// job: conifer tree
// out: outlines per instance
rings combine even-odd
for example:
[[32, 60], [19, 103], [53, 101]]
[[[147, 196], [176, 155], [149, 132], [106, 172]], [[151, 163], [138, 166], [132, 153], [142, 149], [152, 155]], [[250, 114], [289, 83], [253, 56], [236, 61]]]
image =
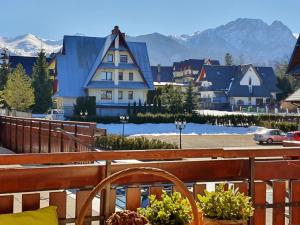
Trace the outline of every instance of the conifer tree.
[[225, 56], [224, 60], [225, 58], [225, 65], [229, 66], [233, 65], [233, 57], [230, 53], [226, 53]]
[[34, 92], [30, 78], [29, 78], [21, 64], [18, 64], [17, 66], [9, 76], [4, 89], [3, 94], [3, 98], [9, 107], [12, 109], [20, 111], [25, 111], [29, 109], [35, 102], [34, 96]]
[[0, 59], [0, 91], [4, 89], [6, 83], [9, 75], [11, 71], [8, 60], [9, 58], [8, 54], [8, 50], [4, 48], [2, 51]]
[[165, 86], [162, 92], [161, 99], [162, 99], [162, 103], [168, 113], [179, 113], [183, 112], [183, 100], [181, 92], [179, 88], [175, 87], [172, 85], [169, 85]]
[[130, 115], [131, 115], [131, 105], [129, 101], [127, 108], [127, 114]]
[[189, 85], [185, 94], [185, 98], [184, 107], [188, 113], [192, 113], [196, 108], [196, 96], [194, 92], [193, 87], [191, 82], [189, 82]]
[[32, 75], [35, 98], [36, 102], [32, 110], [36, 113], [44, 113], [51, 107], [52, 103], [52, 81], [50, 78], [48, 69], [48, 65], [46, 60], [46, 56], [44, 50], [41, 50], [38, 55], [38, 58], [36, 62], [33, 67], [33, 71]]

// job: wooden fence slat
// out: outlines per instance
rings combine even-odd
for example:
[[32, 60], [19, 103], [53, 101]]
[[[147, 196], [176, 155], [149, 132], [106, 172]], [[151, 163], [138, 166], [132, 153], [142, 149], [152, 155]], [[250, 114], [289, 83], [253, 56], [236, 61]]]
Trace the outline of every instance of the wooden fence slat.
[[128, 187], [126, 191], [126, 209], [134, 211], [136, 211], [136, 209], [140, 207], [141, 201], [141, 191], [139, 187]]
[[163, 191], [163, 187], [161, 186], [158, 186], [154, 187], [150, 187], [150, 195], [155, 195], [157, 199], [161, 199], [162, 191]]
[[193, 187], [193, 193], [194, 197], [196, 200], [197, 202], [198, 200], [197, 194], [198, 196], [198, 194], [203, 195], [204, 193], [205, 188], [206, 190], [206, 184], [194, 184]]
[[[294, 202], [300, 202], [300, 180], [296, 180], [291, 182], [291, 201]], [[300, 207], [298, 206], [292, 206], [291, 211], [291, 225], [295, 225], [300, 224]]]
[[[88, 196], [90, 192], [91, 191], [85, 190], [81, 191], [77, 191], [76, 194], [76, 213], [75, 211], [76, 218], [78, 218], [80, 211]], [[86, 215], [86, 217], [91, 217], [92, 215], [92, 201], [88, 208]], [[86, 225], [90, 225], [91, 223], [92, 222], [85, 221], [84, 224]]]
[[246, 182], [236, 182], [238, 183], [234, 183], [234, 188], [238, 188], [239, 192], [244, 193], [246, 195], [248, 195], [248, 183]]
[[[285, 182], [283, 181], [274, 181], [273, 184], [273, 204], [284, 204], [285, 202]], [[285, 207], [283, 206], [279, 207], [275, 207], [273, 210], [273, 225], [284, 225], [285, 223]]]
[[259, 205], [259, 207], [255, 207], [254, 215], [253, 217], [254, 221], [254, 225], [265, 225], [266, 221], [266, 209], [264, 206], [266, 202], [266, 186], [265, 182], [255, 182], [254, 189], [255, 196], [254, 197], [254, 206]]
[[14, 196], [12, 195], [8, 195], [6, 196], [0, 196], [0, 214], [14, 213], [13, 212]]
[[60, 191], [62, 192], [51, 192], [49, 195], [49, 205], [52, 205], [57, 206], [57, 210], [58, 218], [61, 219], [66, 219], [66, 208], [67, 210], [66, 204], [67, 196], [65, 191]]
[[22, 211], [35, 210], [40, 208], [40, 194], [38, 193], [35, 193], [31, 194], [23, 194], [22, 197]]
[[111, 189], [110, 192], [110, 200], [109, 209], [109, 213], [108, 217], [109, 216], [115, 212], [116, 202], [116, 189]]

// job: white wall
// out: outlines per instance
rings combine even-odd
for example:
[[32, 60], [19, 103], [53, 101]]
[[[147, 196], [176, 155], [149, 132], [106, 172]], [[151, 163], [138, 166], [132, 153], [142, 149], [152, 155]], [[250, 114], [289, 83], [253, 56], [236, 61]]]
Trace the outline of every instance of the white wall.
[[[129, 102], [134, 103], [132, 102], [136, 102], [138, 103], [140, 99], [143, 104], [146, 100], [147, 92], [147, 90], [141, 89], [135, 89], [137, 90], [131, 89], [99, 89], [89, 88], [88, 91], [89, 96], [94, 96], [96, 97], [96, 101], [98, 104], [105, 103], [112, 103], [116, 104], [121, 103], [126, 104]], [[101, 91], [104, 90], [112, 90], [112, 98], [111, 100], [107, 100], [101, 99]], [[128, 91], [133, 91], [133, 99], [131, 100], [128, 99]], [[123, 99], [118, 99], [118, 91], [123, 91]]]
[[248, 87], [249, 83], [249, 79], [251, 78], [252, 87], [253, 86], [260, 86], [261, 84], [260, 78], [258, 76], [254, 70], [254, 68], [250, 67], [248, 71], [247, 71], [243, 77], [240, 82], [240, 85], [247, 85]]

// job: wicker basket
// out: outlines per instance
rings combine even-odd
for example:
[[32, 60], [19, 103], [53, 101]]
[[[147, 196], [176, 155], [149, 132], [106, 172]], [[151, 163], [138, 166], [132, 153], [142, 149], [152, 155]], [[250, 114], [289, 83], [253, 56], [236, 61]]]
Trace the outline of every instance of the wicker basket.
[[192, 209], [193, 217], [194, 221], [191, 223], [194, 225], [201, 225], [200, 221], [200, 215], [197, 208], [196, 203], [192, 195], [182, 181], [172, 174], [164, 170], [148, 167], [139, 167], [135, 168], [131, 168], [123, 170], [113, 174], [110, 176], [102, 180], [90, 193], [87, 199], [82, 207], [80, 211], [79, 216], [76, 222], [76, 225], [83, 225], [85, 216], [88, 208], [91, 202], [95, 196], [99, 193], [108, 185], [116, 181], [121, 178], [138, 174], [149, 174], [158, 176], [168, 180], [175, 184], [177, 189], [182, 195], [188, 199], [191, 205]]
[[247, 221], [245, 220], [215, 220], [204, 217], [203, 220], [203, 225], [247, 225]]

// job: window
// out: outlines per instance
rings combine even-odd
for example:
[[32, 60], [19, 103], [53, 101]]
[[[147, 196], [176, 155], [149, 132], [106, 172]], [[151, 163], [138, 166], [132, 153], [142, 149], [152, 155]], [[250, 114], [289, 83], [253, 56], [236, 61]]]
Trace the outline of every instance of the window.
[[129, 80], [132, 81], [133, 81], [133, 73], [131, 72], [129, 72]]
[[101, 72], [101, 80], [112, 80], [112, 72]]
[[133, 99], [133, 91], [128, 91], [128, 99], [131, 100]]
[[118, 98], [119, 100], [123, 99], [123, 91], [118, 91]]
[[127, 63], [128, 62], [128, 58], [127, 55], [120, 55], [120, 62], [123, 63]]
[[104, 90], [106, 91], [101, 91], [101, 99], [106, 100], [111, 100], [112, 98], [112, 91], [108, 91]]
[[123, 80], [123, 72], [119, 72], [119, 80]]
[[108, 62], [113, 62], [113, 55], [112, 54], [108, 54], [107, 59]]

